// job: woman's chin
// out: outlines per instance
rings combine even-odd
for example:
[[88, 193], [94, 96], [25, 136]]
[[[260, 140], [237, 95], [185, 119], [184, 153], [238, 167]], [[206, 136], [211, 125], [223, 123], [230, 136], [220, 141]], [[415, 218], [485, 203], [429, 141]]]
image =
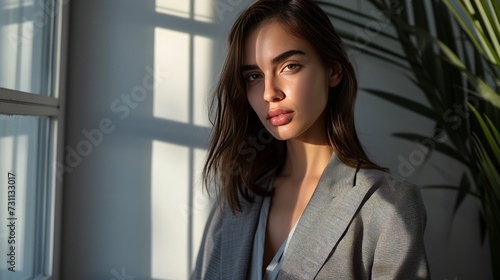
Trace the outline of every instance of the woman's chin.
[[291, 131], [283, 127], [275, 127], [271, 128], [267, 128], [268, 132], [277, 140], [282, 141], [286, 141], [294, 138], [298, 136]]

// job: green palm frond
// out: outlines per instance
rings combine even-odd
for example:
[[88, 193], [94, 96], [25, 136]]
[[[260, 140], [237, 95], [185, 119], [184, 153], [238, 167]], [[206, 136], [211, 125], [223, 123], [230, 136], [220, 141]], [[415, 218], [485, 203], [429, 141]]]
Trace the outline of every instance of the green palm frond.
[[[456, 212], [466, 195], [472, 194], [481, 201], [482, 219], [489, 235], [492, 258], [492, 263], [500, 263], [500, 181], [500, 134], [498, 130], [500, 123], [500, 5], [497, 0], [442, 0], [420, 1], [397, 1], [398, 7], [393, 7], [393, 1], [375, 0], [364, 0], [385, 16], [390, 23], [389, 30], [379, 30], [379, 35], [360, 46], [356, 43], [357, 35], [351, 30], [340, 30], [341, 36], [347, 41], [347, 45], [363, 53], [393, 64], [403, 70], [411, 72], [409, 79], [424, 95], [428, 105], [422, 104], [382, 89], [363, 89], [371, 94], [435, 121], [436, 127], [446, 132], [451, 145], [436, 142], [435, 148], [425, 156], [435, 151], [446, 155], [462, 163], [467, 167], [459, 185], [454, 186], [458, 193], [454, 209]], [[381, 20], [368, 15], [325, 0], [318, 1], [333, 18], [354, 26], [358, 30], [367, 23]], [[414, 142], [434, 138], [418, 134], [393, 133], [396, 137]], [[452, 110], [457, 107], [471, 113], [454, 115]], [[500, 279], [500, 267], [492, 266], [495, 277]], [[400, 46], [400, 51], [387, 47], [387, 41]], [[333, 10], [340, 11], [346, 15], [333, 14]], [[447, 190], [452, 186], [441, 186]], [[384, 39], [381, 44], [377, 39]]]

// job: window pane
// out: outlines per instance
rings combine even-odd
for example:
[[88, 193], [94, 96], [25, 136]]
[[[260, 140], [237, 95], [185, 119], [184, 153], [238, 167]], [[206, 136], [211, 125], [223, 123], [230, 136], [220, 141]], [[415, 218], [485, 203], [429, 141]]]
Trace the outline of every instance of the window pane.
[[47, 227], [50, 223], [50, 210], [53, 204], [48, 193], [47, 175], [51, 169], [48, 164], [49, 139], [50, 119], [42, 117], [0, 116], [0, 279], [32, 279], [43, 273], [43, 268], [48, 267], [45, 262], [50, 261], [47, 241], [51, 231]]
[[48, 90], [50, 53], [49, 44], [51, 24], [55, 14], [49, 10], [52, 5], [47, 4], [53, 1], [45, 0], [0, 0], [0, 87], [37, 94], [48, 95]]

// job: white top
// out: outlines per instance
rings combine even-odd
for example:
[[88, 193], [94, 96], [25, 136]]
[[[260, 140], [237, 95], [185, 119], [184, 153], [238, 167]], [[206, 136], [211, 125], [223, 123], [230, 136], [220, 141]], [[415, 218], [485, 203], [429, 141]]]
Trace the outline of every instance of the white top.
[[281, 266], [283, 256], [290, 240], [297, 225], [298, 221], [292, 229], [267, 267], [264, 275], [262, 275], [262, 271], [264, 250], [265, 238], [267, 223], [271, 197], [264, 197], [261, 209], [257, 228], [254, 239], [253, 245], [251, 262], [249, 272], [249, 279], [254, 280], [276, 280]]

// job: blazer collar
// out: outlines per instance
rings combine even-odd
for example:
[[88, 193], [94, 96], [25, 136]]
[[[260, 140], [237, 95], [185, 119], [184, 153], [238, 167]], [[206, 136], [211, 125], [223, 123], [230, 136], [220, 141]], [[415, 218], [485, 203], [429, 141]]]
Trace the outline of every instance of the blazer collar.
[[[320, 178], [314, 193], [303, 213], [287, 248], [285, 254], [281, 268], [279, 277], [285, 275], [299, 275], [304, 279], [313, 279], [319, 271], [333, 249], [336, 245], [360, 206], [369, 189], [361, 186], [354, 186], [356, 177], [356, 169], [345, 165], [333, 153], [330, 160]], [[253, 203], [246, 205], [244, 211], [233, 214], [230, 210], [226, 208], [221, 239], [221, 279], [246, 279], [251, 257], [253, 242], [263, 198], [255, 195]], [[267, 183], [272, 185], [272, 180]]]
[[315, 191], [301, 217], [284, 255], [279, 277], [299, 275], [301, 279], [313, 279], [317, 274], [340, 240], [358, 210], [369, 193], [370, 187], [360, 186], [355, 186], [357, 170], [344, 164], [333, 154], [319, 181]]

